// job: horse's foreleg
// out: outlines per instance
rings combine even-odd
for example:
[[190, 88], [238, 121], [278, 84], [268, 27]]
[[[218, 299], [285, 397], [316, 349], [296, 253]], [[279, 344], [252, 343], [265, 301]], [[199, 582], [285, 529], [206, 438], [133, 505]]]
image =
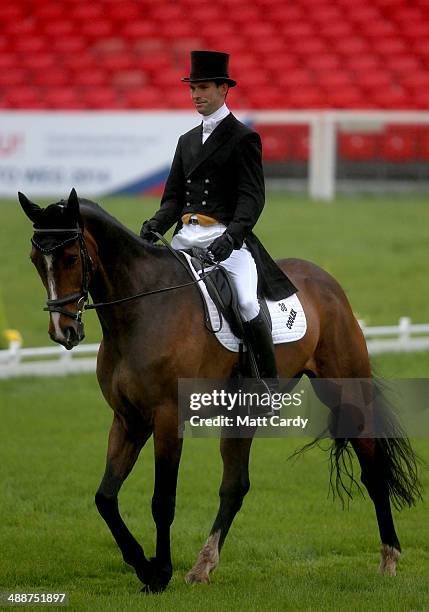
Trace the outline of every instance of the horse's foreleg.
[[152, 512], [157, 531], [156, 557], [150, 561], [152, 573], [146, 588], [148, 592], [158, 592], [165, 589], [172, 576], [172, 567], [170, 545], [170, 528], [174, 519], [177, 481], [182, 445], [182, 439], [178, 437], [177, 409], [170, 410], [164, 404], [159, 410], [155, 410], [154, 423], [155, 478], [154, 492], [152, 500]]
[[124, 561], [135, 569], [137, 575], [142, 582], [146, 582], [146, 577], [150, 570], [149, 562], [145, 557], [143, 549], [135, 539], [126, 526], [119, 512], [118, 503], [118, 493], [123, 483], [131, 471], [138, 457], [140, 450], [150, 435], [150, 431], [141, 438], [135, 439], [130, 437], [117, 416], [115, 416], [110, 430], [105, 473], [95, 497], [95, 502], [99, 511], [109, 528], [121, 551]]
[[233, 520], [235, 516], [241, 507], [244, 497], [248, 491], [250, 486], [248, 468], [250, 450], [252, 438], [234, 439], [222, 438], [220, 443], [223, 462], [223, 477], [219, 493], [220, 497], [220, 506], [209, 536], [197, 559], [195, 564], [185, 577], [187, 583], [209, 583], [209, 574], [218, 565], [220, 551]]

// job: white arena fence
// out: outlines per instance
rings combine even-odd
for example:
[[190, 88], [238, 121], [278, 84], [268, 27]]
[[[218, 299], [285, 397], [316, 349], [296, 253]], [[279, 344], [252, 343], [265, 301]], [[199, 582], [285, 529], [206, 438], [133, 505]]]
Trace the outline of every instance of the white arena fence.
[[[8, 350], [0, 350], [0, 379], [5, 379], [17, 377], [34, 376], [46, 377], [95, 372], [96, 357], [100, 344], [87, 344], [80, 345], [70, 351], [60, 346], [29, 348], [22, 348], [19, 341], [12, 341]], [[364, 322], [360, 321], [367, 343], [368, 349], [370, 354], [401, 352], [415, 352], [429, 350], [429, 324], [412, 324], [411, 319], [407, 317], [401, 317], [397, 326], [386, 326], [366, 327]]]

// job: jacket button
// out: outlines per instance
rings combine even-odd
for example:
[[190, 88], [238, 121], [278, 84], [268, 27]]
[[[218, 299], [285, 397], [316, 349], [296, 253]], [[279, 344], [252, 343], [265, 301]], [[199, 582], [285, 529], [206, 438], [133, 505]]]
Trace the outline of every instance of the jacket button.
[[187, 202], [186, 205], [187, 206], [189, 207], [191, 204], [190, 202]]
[[190, 184], [191, 183], [191, 179], [187, 179], [187, 183]]
[[207, 178], [205, 180], [206, 185], [207, 184], [211, 181]]
[[190, 192], [188, 191], [186, 191], [186, 195], [190, 195]]
[[207, 202], [204, 200], [200, 203], [204, 206], [205, 206]]
[[204, 194], [208, 194], [209, 193], [208, 190], [204, 190]]

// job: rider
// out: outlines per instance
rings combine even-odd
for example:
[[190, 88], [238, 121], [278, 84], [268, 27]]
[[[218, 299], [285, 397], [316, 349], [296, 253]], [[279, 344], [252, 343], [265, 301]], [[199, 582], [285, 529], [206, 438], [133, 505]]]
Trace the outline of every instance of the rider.
[[181, 80], [190, 84], [192, 102], [202, 117], [202, 123], [180, 137], [159, 209], [151, 219], [144, 222], [140, 234], [144, 240], [156, 241], [153, 231], [163, 234], [175, 223], [177, 224], [172, 242], [173, 249], [185, 249], [198, 246], [209, 250], [215, 260], [228, 270], [237, 290], [239, 307], [247, 337], [254, 352], [260, 376], [265, 379], [278, 379], [273, 343], [270, 331], [260, 311], [258, 293], [269, 299], [281, 300], [297, 290], [272, 259], [252, 231], [265, 203], [261, 139], [257, 133], [236, 119], [224, 103], [229, 89], [237, 84], [228, 74], [229, 55], [225, 52], [191, 51], [191, 72], [189, 77]]

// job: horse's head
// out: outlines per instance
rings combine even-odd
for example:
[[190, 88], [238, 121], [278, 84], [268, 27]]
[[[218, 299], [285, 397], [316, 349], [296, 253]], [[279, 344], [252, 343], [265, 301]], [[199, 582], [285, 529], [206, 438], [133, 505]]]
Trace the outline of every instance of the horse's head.
[[18, 194], [20, 203], [27, 216], [33, 223], [34, 233], [32, 239], [31, 259], [37, 270], [46, 288], [48, 297], [46, 310], [50, 312], [49, 335], [55, 341], [70, 349], [77, 345], [84, 337], [84, 328], [82, 320], [82, 313], [87, 296], [92, 273], [92, 260], [87, 248], [83, 233], [84, 229], [79, 207], [79, 200], [76, 192], [73, 188], [68, 199], [48, 206], [43, 209], [31, 201], [22, 193]]

